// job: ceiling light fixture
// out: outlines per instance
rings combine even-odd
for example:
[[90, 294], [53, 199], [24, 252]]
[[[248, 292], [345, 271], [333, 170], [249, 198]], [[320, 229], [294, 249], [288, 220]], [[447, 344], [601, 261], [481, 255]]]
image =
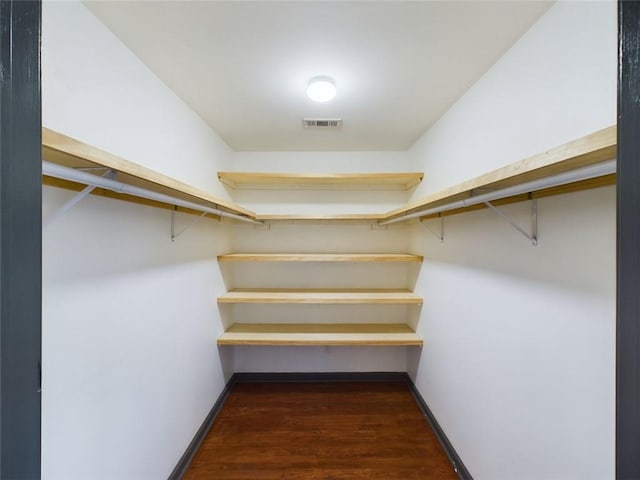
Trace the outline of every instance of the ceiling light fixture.
[[308, 97], [312, 100], [318, 102], [326, 102], [334, 98], [336, 94], [336, 86], [334, 81], [332, 78], [324, 76], [318, 76], [320, 77], [315, 77], [310, 80], [306, 92]]

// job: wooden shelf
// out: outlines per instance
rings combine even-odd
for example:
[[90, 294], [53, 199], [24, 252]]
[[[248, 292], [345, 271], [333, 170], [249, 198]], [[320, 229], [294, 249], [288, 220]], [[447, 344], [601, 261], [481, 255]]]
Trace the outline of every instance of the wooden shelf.
[[[481, 191], [498, 190], [598, 163], [616, 157], [616, 126], [608, 128], [480, 176], [385, 213], [325, 215], [321, 214], [256, 214], [249, 210], [144, 167], [46, 128], [42, 132], [42, 153], [45, 160], [71, 168], [94, 168], [97, 175], [107, 169], [114, 171], [119, 181], [201, 205], [260, 221], [361, 221], [374, 222], [388, 220], [472, 197]], [[287, 174], [219, 172], [220, 180], [233, 188], [312, 188], [335, 189], [395, 189], [406, 190], [422, 180], [422, 173], [350, 174]], [[499, 205], [615, 184], [616, 174], [612, 174], [497, 200], [493, 204]], [[173, 205], [97, 188], [91, 194], [164, 208], [174, 208]], [[85, 185], [44, 176], [43, 184], [80, 191]], [[486, 207], [480, 204], [445, 212], [441, 215], [450, 215]], [[194, 210], [179, 207], [179, 211], [200, 214]]]
[[[204, 206], [255, 219], [254, 213], [231, 202], [221, 199], [167, 176], [49, 129], [43, 127], [42, 134], [42, 155], [44, 160], [67, 167], [76, 168], [94, 168], [96, 174], [101, 175], [107, 169], [115, 171], [117, 181], [181, 199]], [[128, 201], [166, 208], [174, 207], [164, 203], [100, 189], [95, 189], [93, 194], [116, 198]], [[75, 190], [83, 189], [84, 185], [48, 177], [43, 177], [43, 184]], [[179, 209], [188, 213], [201, 213], [186, 209]]]
[[420, 183], [424, 175], [420, 172], [386, 173], [345, 173], [323, 174], [273, 173], [225, 172], [218, 172], [218, 177], [221, 182], [231, 189], [282, 189], [295, 190], [299, 189], [346, 190], [397, 190], [406, 191]]
[[423, 261], [423, 257], [421, 256], [406, 254], [275, 254], [253, 253], [232, 253], [218, 256], [218, 262], [412, 262], [419, 263]]
[[314, 289], [234, 289], [218, 297], [218, 303], [223, 304], [355, 304], [422, 304], [422, 298], [408, 290], [381, 289], [377, 290], [336, 290]]
[[408, 325], [402, 324], [234, 324], [217, 341], [218, 345], [305, 346], [319, 345], [368, 346], [423, 346], [423, 341]]
[[[472, 197], [480, 192], [498, 190], [541, 179], [616, 158], [616, 125], [594, 133], [480, 176], [443, 190], [400, 208], [390, 211], [383, 215], [383, 221], [397, 217], [436, 207]], [[611, 174], [596, 178], [544, 189], [528, 194], [518, 195], [495, 201], [496, 205], [511, 203], [526, 200], [530, 198], [538, 198], [615, 184], [617, 175]], [[455, 214], [484, 207], [484, 205], [475, 205], [470, 207], [463, 208], [443, 213], [443, 215]]]

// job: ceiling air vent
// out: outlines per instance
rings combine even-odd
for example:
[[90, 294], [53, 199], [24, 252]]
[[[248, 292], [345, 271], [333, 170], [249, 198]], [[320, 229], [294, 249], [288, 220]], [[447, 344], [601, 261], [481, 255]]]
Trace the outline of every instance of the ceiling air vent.
[[303, 118], [303, 124], [304, 128], [332, 129], [341, 128], [342, 124], [342, 119], [335, 118], [331, 119], [315, 118]]

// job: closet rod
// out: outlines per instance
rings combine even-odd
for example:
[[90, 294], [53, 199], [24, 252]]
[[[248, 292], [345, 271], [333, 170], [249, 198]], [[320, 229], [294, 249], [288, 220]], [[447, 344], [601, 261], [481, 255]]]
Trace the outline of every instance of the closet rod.
[[528, 193], [543, 189], [567, 184], [615, 173], [616, 171], [616, 159], [589, 166], [521, 184], [468, 198], [432, 208], [421, 210], [411, 214], [401, 216], [377, 223], [382, 226], [404, 221], [411, 219], [475, 205], [521, 194]]
[[56, 164], [43, 160], [42, 165], [42, 171], [43, 175], [105, 189], [118, 193], [126, 194], [198, 211], [212, 214], [254, 224], [262, 225], [263, 223], [250, 218], [234, 214], [220, 210], [145, 189], [107, 178], [98, 176], [78, 170]]

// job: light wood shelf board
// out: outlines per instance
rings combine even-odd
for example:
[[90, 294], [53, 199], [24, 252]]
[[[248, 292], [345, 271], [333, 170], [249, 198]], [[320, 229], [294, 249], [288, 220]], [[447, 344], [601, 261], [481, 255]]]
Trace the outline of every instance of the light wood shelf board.
[[277, 254], [243, 253], [232, 253], [218, 256], [218, 262], [414, 262], [418, 263], [424, 261], [422, 256], [406, 254]]
[[[390, 211], [383, 215], [385, 220], [469, 198], [478, 190], [498, 190], [555, 175], [615, 158], [617, 145], [616, 134], [616, 126], [607, 128], [533, 156], [443, 190], [400, 208]], [[570, 191], [570, 184], [562, 187], [557, 187], [553, 194], [565, 193]], [[468, 211], [472, 208], [465, 208], [460, 211]]]
[[420, 305], [424, 302], [421, 297], [408, 290], [397, 289], [347, 290], [308, 289], [234, 289], [218, 297], [218, 304], [250, 304], [254, 303], [261, 304], [415, 304]]
[[132, 162], [49, 129], [42, 128], [42, 153], [43, 159], [53, 163], [72, 168], [90, 168], [103, 167], [116, 172], [118, 181], [199, 204], [204, 206], [254, 218], [254, 213], [233, 203], [214, 196], [165, 175]]
[[[525, 201], [533, 199], [539, 199], [556, 195], [576, 192], [615, 185], [616, 183], [616, 174], [613, 174], [585, 180], [565, 185], [539, 190], [530, 194], [522, 194], [497, 200], [490, 202], [495, 206], [501, 206]], [[448, 216], [488, 208], [483, 204], [478, 204], [472, 206], [443, 212], [441, 216]], [[421, 220], [437, 218], [441, 215], [439, 213], [420, 217]]]
[[321, 345], [354, 346], [422, 346], [424, 341], [406, 324], [233, 324], [218, 340], [218, 345], [251, 345], [274, 346], [302, 346]]
[[218, 177], [221, 182], [231, 189], [283, 189], [296, 190], [300, 189], [353, 190], [400, 190], [405, 191], [412, 188], [422, 181], [424, 174], [420, 172], [380, 173], [336, 173], [328, 174], [272, 173], [242, 172], [218, 172]]

